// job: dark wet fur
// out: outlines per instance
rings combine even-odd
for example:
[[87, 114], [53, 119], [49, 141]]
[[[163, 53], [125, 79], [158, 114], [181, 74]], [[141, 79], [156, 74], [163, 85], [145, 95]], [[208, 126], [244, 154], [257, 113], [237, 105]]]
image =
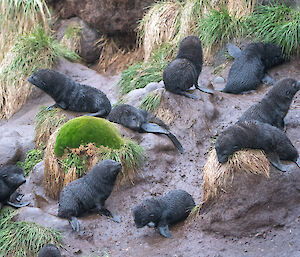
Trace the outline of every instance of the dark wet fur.
[[165, 89], [173, 93], [178, 94], [183, 91], [186, 91], [194, 85], [198, 85], [198, 78], [200, 73], [202, 69], [203, 62], [202, 45], [200, 39], [194, 36], [188, 36], [182, 40], [179, 46], [178, 54], [174, 60], [168, 64], [163, 73], [163, 80], [165, 85]]
[[265, 75], [267, 70], [272, 67], [280, 64], [284, 62], [285, 60], [281, 47], [271, 43], [263, 43], [252, 43], [246, 46], [235, 60], [229, 72], [227, 83], [225, 87], [222, 91], [224, 92], [238, 94], [242, 92], [256, 89], [260, 84]]
[[37, 70], [33, 75], [28, 78], [28, 81], [42, 90], [53, 98], [58, 106], [64, 109], [72, 111], [81, 112], [94, 113], [101, 112], [102, 115], [99, 115], [99, 117], [106, 117], [109, 113], [111, 109], [111, 104], [109, 100], [105, 94], [101, 91], [93, 87], [87, 85], [79, 84], [69, 77], [63, 74], [53, 70], [46, 69]]
[[291, 104], [293, 100], [294, 95], [300, 90], [300, 83], [293, 79], [289, 78], [284, 78], [277, 82], [269, 91], [263, 98], [261, 101], [251, 106], [239, 119], [239, 121], [252, 120], [257, 120], [262, 122], [267, 123], [278, 128], [282, 130], [284, 129], [284, 118], [289, 110]]
[[24, 175], [24, 171], [20, 167], [13, 165], [7, 165], [0, 167], [0, 203], [3, 204], [7, 204], [7, 203], [10, 199], [10, 198], [15, 192], [19, 186], [26, 182], [25, 176]]
[[59, 250], [58, 247], [52, 244], [46, 244], [48, 245], [44, 245], [42, 249], [39, 252], [38, 257], [60, 257], [63, 255], [61, 255]]
[[119, 163], [112, 160], [105, 160], [95, 165], [86, 175], [81, 178], [74, 180], [64, 187], [60, 194], [58, 213], [59, 217], [70, 219], [72, 217], [76, 217], [80, 216], [85, 213], [90, 211], [95, 208], [104, 207], [104, 203], [111, 193], [113, 189], [117, 175], [121, 169], [121, 167]]
[[264, 150], [266, 154], [270, 153], [274, 153], [278, 155], [279, 159], [283, 160], [287, 160], [291, 161], [296, 162], [299, 155], [297, 149], [293, 146], [291, 142], [284, 132], [277, 128], [266, 123], [264, 123], [257, 121], [253, 120], [251, 121], [245, 121], [239, 122], [231, 126], [222, 132], [217, 139], [215, 146], [219, 162], [223, 163], [227, 161], [229, 156], [236, 152], [236, 151], [248, 148], [255, 149], [260, 149]]
[[175, 136], [169, 130], [169, 128], [164, 122], [145, 110], [136, 108], [133, 106], [126, 104], [120, 104], [112, 109], [112, 110], [107, 118], [109, 121], [120, 124], [135, 131], [142, 133], [148, 131], [143, 130], [142, 125], [148, 123], [154, 123], [166, 130], [165, 134], [169, 137], [180, 152], [183, 152], [183, 149], [180, 143]]
[[165, 195], [161, 197], [155, 197], [143, 200], [141, 203], [134, 207], [133, 211], [133, 215], [134, 221], [137, 227], [140, 228], [146, 225], [150, 222], [154, 223], [156, 227], [174, 224], [186, 219], [191, 211], [195, 205], [195, 202], [190, 194], [183, 190], [172, 190]]

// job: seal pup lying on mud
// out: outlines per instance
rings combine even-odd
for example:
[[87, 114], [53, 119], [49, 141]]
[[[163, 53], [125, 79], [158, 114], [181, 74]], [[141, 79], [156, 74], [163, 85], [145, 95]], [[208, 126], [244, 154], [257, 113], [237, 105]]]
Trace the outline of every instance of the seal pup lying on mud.
[[198, 89], [204, 92], [212, 94], [215, 92], [206, 88], [200, 87], [198, 84], [198, 78], [200, 73], [202, 69], [203, 62], [202, 45], [200, 39], [195, 36], [187, 36], [180, 42], [178, 53], [175, 59], [167, 65], [163, 72], [163, 79], [166, 90], [167, 90], [175, 94], [179, 94], [194, 99], [198, 99], [198, 96], [189, 93], [186, 91], [194, 85]]
[[153, 133], [164, 134], [168, 136], [180, 153], [184, 153], [184, 150], [181, 144], [175, 136], [169, 130], [168, 126], [162, 121], [153, 115], [146, 111], [127, 104], [120, 104], [112, 109], [108, 117], [107, 117], [109, 121], [120, 124], [135, 131]]
[[235, 152], [247, 148], [264, 150], [268, 158], [272, 165], [282, 171], [284, 171], [280, 160], [288, 160], [296, 163], [299, 168], [300, 166], [299, 155], [297, 149], [293, 146], [291, 142], [284, 132], [277, 128], [266, 123], [264, 123], [254, 120], [249, 121], [241, 121], [229, 127], [222, 132], [216, 141], [215, 147], [219, 163], [227, 162], [229, 156]]
[[44, 245], [42, 249], [39, 252], [38, 257], [60, 257], [63, 255], [61, 255], [59, 250], [57, 246], [52, 244], [47, 244], [45, 245]]
[[253, 105], [247, 110], [243, 114], [239, 119], [239, 121], [252, 120], [257, 120], [262, 122], [267, 123], [278, 128], [282, 130], [284, 129], [284, 118], [288, 111], [293, 100], [294, 95], [300, 90], [300, 81], [290, 78], [284, 78], [277, 82], [268, 92], [262, 99], [261, 101]]
[[144, 200], [133, 209], [133, 217], [137, 228], [141, 228], [147, 225], [151, 227], [157, 227], [160, 234], [166, 238], [170, 238], [171, 234], [168, 227], [170, 224], [174, 224], [186, 219], [191, 211], [194, 207], [195, 203], [191, 195], [185, 191], [180, 189], [176, 190], [172, 190], [165, 195], [165, 196], [146, 199]]
[[47, 108], [50, 109], [57, 107], [67, 110], [78, 112], [86, 112], [91, 113], [90, 116], [96, 116], [104, 118], [108, 115], [111, 109], [111, 104], [109, 100], [105, 94], [100, 90], [90, 86], [77, 83], [69, 77], [59, 72], [53, 70], [45, 69], [41, 69], [33, 73], [33, 75], [28, 78], [28, 81], [34, 85], [42, 90], [54, 99], [56, 103], [53, 105]]
[[235, 59], [230, 69], [226, 85], [222, 92], [237, 94], [247, 91], [256, 89], [262, 81], [263, 82], [269, 84], [273, 84], [273, 79], [268, 76], [266, 72], [268, 69], [276, 65], [282, 64], [285, 60], [281, 47], [276, 45], [272, 43], [260, 43], [252, 43], [246, 46], [242, 51], [237, 47], [231, 44], [227, 45], [229, 54], [233, 56]]
[[114, 221], [119, 222], [119, 220], [111, 214], [111, 212], [104, 207], [105, 202], [113, 190], [116, 178], [122, 167], [120, 163], [109, 159], [98, 163], [85, 175], [81, 178], [75, 180], [66, 185], [61, 192], [59, 200], [58, 216], [69, 220], [73, 229], [78, 232], [79, 230], [79, 223], [76, 217], [77, 217], [95, 208], [101, 214], [113, 218]]
[[17, 166], [13, 165], [8, 165], [0, 167], [0, 210], [2, 206], [3, 205], [7, 204], [17, 208], [23, 207], [28, 205], [30, 203], [28, 202], [21, 202], [21, 194], [16, 191], [20, 186], [26, 182], [23, 169]]

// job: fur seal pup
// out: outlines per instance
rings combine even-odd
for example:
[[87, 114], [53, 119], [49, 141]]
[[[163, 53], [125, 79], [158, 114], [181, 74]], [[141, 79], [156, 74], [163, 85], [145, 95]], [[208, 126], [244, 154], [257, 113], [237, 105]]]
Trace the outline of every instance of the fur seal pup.
[[56, 103], [53, 105], [47, 108], [50, 109], [57, 107], [67, 110], [78, 112], [86, 112], [91, 113], [90, 116], [96, 116], [104, 118], [108, 115], [111, 109], [111, 104], [109, 100], [105, 94], [100, 90], [90, 86], [77, 83], [69, 77], [59, 72], [53, 70], [45, 69], [40, 69], [28, 77], [28, 81], [34, 85], [42, 90], [54, 99]]
[[62, 256], [57, 246], [52, 244], [48, 244], [44, 245], [40, 251], [39, 250], [38, 257], [60, 257]]
[[181, 41], [177, 55], [175, 59], [167, 65], [163, 72], [163, 79], [166, 90], [167, 90], [175, 94], [179, 94], [194, 99], [198, 99], [198, 96], [189, 93], [186, 91], [194, 85], [198, 89], [204, 92], [212, 94], [214, 93], [213, 91], [198, 85], [198, 78], [202, 69], [203, 61], [202, 45], [200, 39], [195, 36], [187, 36]]
[[300, 89], [300, 81], [297, 81], [291, 78], [284, 78], [277, 82], [268, 92], [262, 99], [261, 101], [253, 105], [247, 110], [243, 114], [239, 119], [239, 121], [252, 120], [257, 120], [262, 122], [267, 123], [278, 128], [282, 130], [284, 129], [284, 119], [289, 109], [292, 102], [294, 96]]
[[90, 211], [95, 208], [101, 214], [112, 218], [114, 221], [119, 222], [118, 217], [112, 215], [111, 212], [104, 207], [105, 202], [113, 190], [116, 178], [122, 167], [120, 163], [109, 159], [98, 163], [84, 176], [71, 182], [64, 187], [60, 194], [59, 202], [58, 215], [60, 217], [69, 219], [72, 227], [75, 231], [79, 232], [79, 223], [76, 217], [78, 217], [85, 213]]
[[17, 166], [13, 165], [7, 165], [0, 167], [0, 208], [3, 205], [7, 204], [12, 206], [16, 208], [27, 206], [30, 202], [22, 202], [21, 199], [23, 195], [17, 192], [17, 188], [26, 182], [23, 169]]
[[278, 65], [284, 62], [285, 60], [281, 47], [276, 45], [272, 43], [264, 43], [261, 42], [257, 43], [252, 43], [247, 45], [242, 51], [237, 47], [230, 44], [227, 45], [229, 54], [233, 56], [235, 59], [230, 69], [226, 85], [222, 92], [237, 94], [247, 91], [253, 90], [257, 88], [261, 82], [269, 84], [273, 84], [274, 80], [267, 75], [266, 71], [270, 68], [274, 66]]
[[126, 104], [120, 104], [112, 109], [110, 113], [107, 118], [109, 121], [120, 124], [135, 131], [153, 133], [164, 134], [168, 136], [180, 153], [184, 154], [184, 150], [181, 144], [175, 136], [169, 131], [169, 127], [162, 121], [156, 117], [145, 110], [136, 108], [133, 106]]
[[186, 219], [191, 211], [194, 207], [195, 203], [191, 195], [185, 191], [180, 189], [176, 190], [172, 190], [165, 195], [161, 197], [155, 197], [143, 200], [141, 203], [134, 207], [133, 211], [132, 211], [135, 224], [138, 229], [147, 225], [151, 227], [157, 227], [160, 234], [166, 238], [170, 238], [171, 234], [168, 227], [170, 224], [174, 224]]
[[299, 166], [300, 163], [298, 159], [299, 155], [297, 150], [283, 131], [269, 124], [254, 120], [249, 121], [241, 121], [229, 127], [222, 132], [216, 141], [215, 147], [219, 163], [227, 162], [229, 156], [235, 152], [247, 148], [264, 150], [271, 164], [280, 170], [284, 171], [280, 162], [280, 160], [288, 160], [294, 162]]

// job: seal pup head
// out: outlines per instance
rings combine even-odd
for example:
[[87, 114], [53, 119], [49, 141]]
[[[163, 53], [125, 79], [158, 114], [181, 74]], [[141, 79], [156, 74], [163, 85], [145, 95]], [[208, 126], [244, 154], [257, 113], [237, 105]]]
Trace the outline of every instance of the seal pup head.
[[272, 97], [278, 99], [282, 99], [283, 101], [292, 100], [294, 96], [300, 89], [300, 81], [290, 78], [283, 78], [277, 82], [267, 94], [268, 96], [272, 95]]
[[215, 142], [215, 147], [219, 163], [224, 163], [228, 161], [228, 157], [234, 153], [235, 152], [242, 149], [242, 148], [235, 135], [235, 133], [234, 128], [230, 127], [226, 130], [226, 133], [222, 133], [217, 139], [216, 144]]
[[106, 159], [108, 160], [104, 160], [98, 163], [92, 168], [88, 174], [91, 174], [88, 176], [92, 176], [93, 180], [97, 181], [97, 180], [102, 178], [108, 181], [115, 181], [116, 178], [119, 172], [121, 171], [122, 167], [121, 163], [110, 159]]
[[8, 165], [0, 168], [0, 179], [2, 179], [5, 183], [8, 186], [12, 189], [16, 189], [20, 186], [26, 182], [23, 169], [17, 166], [12, 165]]
[[161, 210], [159, 205], [159, 201], [156, 199], [150, 198], [144, 200], [138, 205], [133, 208], [132, 212], [135, 224], [137, 228], [141, 228], [149, 224], [156, 224], [160, 219], [162, 211]]
[[46, 89], [48, 84], [53, 78], [53, 73], [51, 70], [47, 69], [40, 69], [35, 72], [29, 77], [27, 78], [28, 82], [29, 82], [39, 88], [43, 90], [45, 90]]

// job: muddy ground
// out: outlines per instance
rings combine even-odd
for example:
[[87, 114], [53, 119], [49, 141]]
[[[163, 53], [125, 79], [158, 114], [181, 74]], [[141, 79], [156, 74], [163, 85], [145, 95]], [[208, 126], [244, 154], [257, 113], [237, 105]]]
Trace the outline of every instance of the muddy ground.
[[[107, 208], [121, 217], [120, 224], [94, 214], [79, 219], [84, 231], [79, 235], [73, 232], [67, 222], [57, 219], [56, 224], [61, 230], [64, 236], [62, 253], [66, 256], [102, 256], [104, 251], [110, 256], [181, 256], [240, 257], [245, 256], [249, 257], [264, 256], [274, 257], [279, 256], [300, 256], [300, 218], [282, 227], [269, 229], [243, 238], [227, 237], [213, 233], [204, 232], [197, 223], [197, 219], [189, 225], [182, 223], [171, 227], [172, 239], [162, 238], [154, 229], [146, 227], [141, 229], [136, 229], [131, 214], [131, 209], [144, 198], [164, 194], [170, 190], [176, 188], [184, 189], [192, 195], [197, 203], [201, 202], [202, 186], [202, 168], [205, 163], [207, 153], [213, 142], [213, 138], [225, 128], [236, 121], [243, 111], [256, 102], [268, 91], [268, 86], [261, 86], [258, 90], [242, 95], [234, 95], [218, 93], [213, 97], [200, 92], [194, 92], [202, 98], [197, 101], [165, 92], [159, 114], [162, 118], [168, 118], [171, 129], [178, 137], [185, 149], [185, 154], [181, 155], [174, 150], [168, 148], [165, 152], [161, 149], [147, 152], [148, 160], [134, 184], [127, 184], [114, 191], [106, 202]], [[41, 105], [49, 105], [54, 102], [45, 94], [38, 92], [8, 121], [1, 121], [0, 133], [9, 130], [16, 130], [29, 140], [33, 141], [34, 133], [34, 117]], [[117, 90], [116, 86], [119, 76], [105, 77], [79, 64], [74, 64], [63, 61], [57, 69], [73, 77], [76, 81], [98, 87], [106, 93], [113, 103], [117, 101]], [[300, 96], [299, 91], [295, 97], [290, 110], [285, 120], [286, 124], [286, 133], [296, 148], [300, 151]], [[290, 62], [275, 68], [269, 72], [276, 80], [288, 76], [300, 80], [300, 59], [296, 59]], [[206, 66], [200, 75], [200, 83], [206, 85], [218, 75], [213, 73], [214, 68]], [[58, 206], [57, 202], [51, 201], [40, 206], [43, 211], [52, 215], [56, 215]], [[220, 74], [226, 79], [231, 64], [230, 62]], [[136, 135], [137, 141], [146, 140], [147, 136], [140, 138]], [[219, 84], [217, 88], [222, 88], [224, 84]]]

